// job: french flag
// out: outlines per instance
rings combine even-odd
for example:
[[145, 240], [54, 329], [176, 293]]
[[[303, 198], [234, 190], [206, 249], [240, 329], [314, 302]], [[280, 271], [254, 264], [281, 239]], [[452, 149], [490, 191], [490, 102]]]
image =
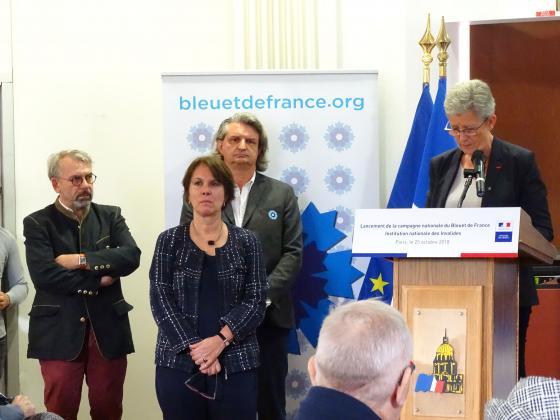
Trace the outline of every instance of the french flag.
[[415, 392], [430, 392], [443, 393], [445, 381], [437, 380], [433, 375], [423, 374], [419, 374], [417, 380], [415, 388]]

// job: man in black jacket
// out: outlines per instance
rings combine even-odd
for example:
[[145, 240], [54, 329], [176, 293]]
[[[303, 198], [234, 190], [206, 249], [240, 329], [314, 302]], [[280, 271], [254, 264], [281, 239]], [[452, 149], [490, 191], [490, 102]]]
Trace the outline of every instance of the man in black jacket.
[[121, 419], [123, 387], [127, 364], [126, 355], [134, 351], [128, 317], [132, 306], [125, 301], [122, 292], [120, 278], [132, 273], [139, 265], [140, 251], [131, 235], [118, 207], [92, 203], [93, 185], [96, 177], [92, 172], [92, 161], [87, 153], [77, 150], [66, 150], [52, 155], [48, 162], [48, 175], [54, 190], [59, 194], [55, 203], [26, 217], [24, 221], [24, 229], [27, 263], [36, 292], [30, 315], [28, 357], [39, 359], [45, 386], [45, 405], [48, 410], [68, 419], [76, 419], [79, 407], [84, 374], [87, 378], [92, 419]]

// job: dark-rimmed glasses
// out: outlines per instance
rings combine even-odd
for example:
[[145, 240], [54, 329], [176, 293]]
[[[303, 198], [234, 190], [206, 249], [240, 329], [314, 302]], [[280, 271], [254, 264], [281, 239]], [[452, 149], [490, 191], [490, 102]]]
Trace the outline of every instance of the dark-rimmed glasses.
[[83, 176], [77, 175], [73, 176], [68, 179], [60, 178], [56, 178], [71, 182], [74, 186], [78, 187], [82, 185], [84, 180], [89, 184], [93, 184], [95, 181], [97, 177], [94, 173], [89, 173]]
[[411, 370], [411, 377], [414, 372], [416, 368], [415, 363], [412, 361], [410, 361], [405, 367], [401, 376], [399, 383], [402, 383], [403, 378], [407, 368], [410, 368]]
[[475, 135], [481, 127], [485, 124], [488, 119], [489, 118], [485, 118], [479, 126], [475, 127], [469, 127], [461, 129], [454, 128], [450, 126], [450, 122], [448, 121], [444, 129], [444, 130], [448, 132], [448, 134], [454, 137], [458, 137], [462, 134], [467, 137], [470, 137]]
[[[205, 398], [211, 400], [216, 400], [216, 395], [218, 384], [218, 374], [212, 375], [215, 377], [213, 394], [209, 394], [205, 392], [200, 390], [195, 386], [193, 382], [198, 378], [203, 378], [209, 376], [198, 372], [189, 377], [185, 382], [185, 386], [192, 391]], [[203, 382], [206, 383], [206, 381]]]

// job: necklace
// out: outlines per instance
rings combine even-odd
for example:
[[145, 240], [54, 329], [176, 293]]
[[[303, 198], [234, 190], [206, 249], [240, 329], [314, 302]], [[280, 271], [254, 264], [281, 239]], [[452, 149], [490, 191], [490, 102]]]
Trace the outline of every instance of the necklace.
[[[207, 240], [207, 244], [210, 246], [214, 247], [216, 243], [219, 239], [221, 236], [223, 228], [224, 223], [222, 221], [220, 224], [220, 228], [218, 234], [214, 240]], [[191, 224], [191, 225], [194, 231], [198, 236], [202, 236], [198, 231], [193, 221]]]

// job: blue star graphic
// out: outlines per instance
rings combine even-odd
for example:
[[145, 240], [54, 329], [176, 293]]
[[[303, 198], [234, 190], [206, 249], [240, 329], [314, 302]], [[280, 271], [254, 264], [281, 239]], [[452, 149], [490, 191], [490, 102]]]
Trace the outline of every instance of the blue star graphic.
[[[320, 213], [314, 204], [310, 203], [302, 214], [304, 244], [302, 268], [294, 284], [292, 294], [294, 299], [296, 327], [315, 348], [321, 325], [333, 304], [329, 297], [353, 298], [352, 284], [364, 274], [352, 266], [351, 251], [347, 250], [330, 253], [326, 253], [347, 236], [335, 227], [336, 217], [336, 211]], [[296, 330], [290, 333], [290, 353], [300, 354], [300, 350]]]

